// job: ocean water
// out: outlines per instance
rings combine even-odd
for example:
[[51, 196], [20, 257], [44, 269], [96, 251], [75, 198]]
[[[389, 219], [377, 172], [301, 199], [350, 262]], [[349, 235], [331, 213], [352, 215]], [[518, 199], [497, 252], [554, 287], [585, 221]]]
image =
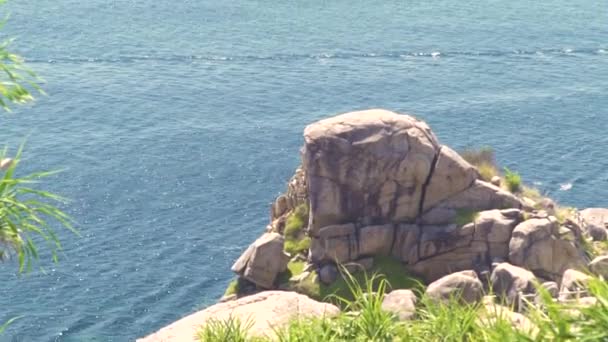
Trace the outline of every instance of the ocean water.
[[82, 237], [60, 232], [65, 249], [57, 265], [46, 260], [30, 274], [17, 275], [15, 262], [0, 265], [0, 321], [23, 315], [0, 337], [0, 341], [131, 341], [218, 300], [232, 275], [229, 268], [241, 251], [263, 231], [268, 219], [269, 203], [281, 192], [298, 163], [303, 127], [312, 121], [341, 112], [376, 107], [409, 112], [427, 121], [443, 143], [458, 149], [483, 145], [493, 146], [500, 163], [520, 172], [526, 182], [533, 183], [562, 203], [579, 207], [608, 206], [608, 33], [605, 3], [590, 0], [504, 1], [395, 1], [381, 0], [353, 1], [183, 0], [179, 1], [107, 0], [13, 0], [0, 10], [12, 15], [1, 35], [18, 38], [13, 46], [45, 80], [46, 97], [2, 117], [2, 143], [14, 147], [27, 139], [23, 171], [67, 168], [43, 185], [74, 200], [65, 208], [76, 219]]

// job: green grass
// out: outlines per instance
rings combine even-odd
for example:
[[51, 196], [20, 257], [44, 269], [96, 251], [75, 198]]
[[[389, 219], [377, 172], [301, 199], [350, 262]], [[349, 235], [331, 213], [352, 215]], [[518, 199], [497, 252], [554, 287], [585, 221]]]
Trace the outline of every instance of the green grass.
[[528, 302], [529, 307], [525, 314], [530, 324], [526, 326], [515, 326], [505, 313], [496, 307], [485, 307], [481, 304], [463, 305], [456, 297], [446, 303], [433, 301], [423, 296], [418, 303], [415, 318], [410, 321], [398, 322], [393, 314], [383, 311], [381, 305], [389, 286], [387, 279], [379, 275], [364, 277], [362, 282], [352, 275], [345, 274], [346, 286], [353, 295], [351, 299], [334, 295], [334, 299], [342, 303], [343, 312], [335, 318], [319, 317], [304, 318], [295, 316], [286, 326], [273, 327], [276, 337], [251, 338], [247, 336], [247, 328], [252, 323], [241, 324], [238, 320], [230, 318], [224, 322], [213, 320], [199, 331], [199, 341], [240, 341], [244, 342], [263, 341], [296, 342], [337, 341], [374, 341], [455, 342], [542, 341], [608, 341], [608, 283], [596, 278], [592, 279], [588, 285], [590, 295], [597, 299], [597, 305], [586, 307], [555, 302], [546, 290], [539, 288], [540, 298], [540, 306]]
[[500, 176], [499, 172], [496, 166], [485, 162], [481, 164], [476, 166], [480, 174], [481, 179], [484, 181], [489, 182], [496, 176]]
[[295, 240], [287, 239], [285, 240], [284, 247], [285, 252], [293, 256], [298, 254], [303, 253], [309, 249], [310, 248], [311, 240], [308, 236], [306, 236], [298, 240], [296, 238]]
[[285, 243], [284, 248], [285, 252], [293, 256], [307, 251], [310, 247], [311, 240], [305, 233], [304, 229], [308, 222], [308, 215], [309, 209], [307, 204], [302, 204], [298, 206], [288, 215], [284, 231]]
[[459, 226], [463, 226], [467, 224], [475, 221], [479, 215], [479, 212], [477, 211], [466, 209], [459, 209], [456, 213], [455, 223]]
[[522, 182], [520, 174], [516, 172], [510, 170], [510, 169], [506, 167], [504, 168], [505, 174], [505, 185], [508, 190], [513, 193], [519, 192], [520, 191], [522, 186]]
[[[404, 265], [399, 261], [391, 257], [383, 256], [378, 256], [374, 258], [374, 263], [372, 269], [366, 272], [362, 271], [354, 272], [352, 275], [342, 270], [343, 276], [338, 278], [335, 282], [329, 285], [319, 284], [319, 293], [315, 297], [319, 299], [329, 299], [338, 297], [352, 300], [356, 294], [353, 293], [350, 284], [350, 278], [353, 277], [354, 281], [361, 284], [365, 284], [370, 274], [376, 274], [383, 277], [390, 289], [420, 289], [422, 286], [422, 282], [408, 273]], [[370, 284], [375, 287], [383, 284]]]
[[248, 342], [252, 339], [248, 336], [248, 332], [253, 325], [253, 321], [242, 322], [238, 319], [231, 317], [226, 320], [220, 320], [212, 319], [208, 321], [204, 327], [197, 332], [198, 339], [202, 342]]
[[228, 285], [225, 291], [224, 296], [228, 296], [239, 293], [239, 283], [238, 279], [233, 279]]

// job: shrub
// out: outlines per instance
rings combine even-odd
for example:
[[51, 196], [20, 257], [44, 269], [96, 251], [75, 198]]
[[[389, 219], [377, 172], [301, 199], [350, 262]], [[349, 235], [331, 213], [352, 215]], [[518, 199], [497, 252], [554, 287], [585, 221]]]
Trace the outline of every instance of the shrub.
[[507, 189], [513, 193], [520, 191], [522, 184], [522, 182], [520, 174], [516, 172], [512, 171], [506, 167], [504, 168], [505, 172], [505, 181]]

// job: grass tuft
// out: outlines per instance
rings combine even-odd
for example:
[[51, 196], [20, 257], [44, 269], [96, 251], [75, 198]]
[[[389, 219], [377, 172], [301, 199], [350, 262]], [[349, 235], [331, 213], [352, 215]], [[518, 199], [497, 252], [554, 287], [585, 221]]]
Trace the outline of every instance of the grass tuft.
[[237, 318], [231, 317], [225, 320], [210, 319], [197, 333], [198, 340], [201, 342], [247, 342], [251, 341], [248, 336], [248, 332], [253, 325], [253, 321], [250, 320], [243, 323]]
[[510, 192], [515, 193], [520, 191], [522, 186], [522, 182], [520, 174], [516, 172], [510, 170], [510, 169], [506, 167], [504, 168], [505, 174], [505, 184], [507, 188]]

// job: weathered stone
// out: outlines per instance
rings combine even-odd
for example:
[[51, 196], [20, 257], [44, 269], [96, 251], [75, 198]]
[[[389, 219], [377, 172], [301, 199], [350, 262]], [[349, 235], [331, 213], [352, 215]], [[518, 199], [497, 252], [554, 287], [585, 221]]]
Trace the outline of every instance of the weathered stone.
[[601, 256], [597, 257], [590, 262], [588, 266], [591, 272], [598, 276], [601, 276], [605, 278], [603, 279], [608, 279], [608, 255], [604, 255], [606, 256]]
[[512, 263], [530, 270], [537, 274], [553, 280], [559, 280], [561, 276], [567, 269], [572, 268], [582, 269], [585, 265], [585, 261], [581, 251], [576, 247], [574, 243], [570, 241], [557, 239], [553, 235], [534, 243], [525, 251], [522, 264], [517, 264], [514, 259], [510, 259]]
[[430, 299], [438, 301], [446, 301], [452, 298], [457, 299], [465, 303], [473, 303], [479, 301], [483, 296], [483, 289], [482, 284], [474, 271], [469, 270], [455, 273], [445, 276], [427, 286], [426, 294]]
[[389, 255], [391, 250], [394, 236], [394, 226], [391, 224], [362, 227], [359, 231], [359, 255], [365, 255], [369, 256], [376, 255]]
[[589, 235], [593, 240], [598, 241], [604, 241], [608, 239], [608, 208], [588, 208], [580, 211], [580, 217], [583, 222], [585, 228]]
[[559, 299], [564, 300], [569, 299], [575, 297], [584, 297], [586, 294], [587, 284], [591, 278], [591, 277], [586, 274], [574, 269], [569, 269], [564, 272], [560, 288], [560, 292]]
[[509, 254], [509, 260], [515, 265], [521, 266], [525, 265], [525, 260], [528, 250], [528, 248], [536, 242], [548, 238], [551, 234], [552, 230], [554, 229], [555, 223], [547, 219], [530, 219], [523, 222], [516, 226], [512, 233], [512, 237], [509, 244], [510, 253]]
[[318, 302], [296, 292], [274, 291], [265, 291], [254, 295], [241, 298], [237, 300], [217, 304], [183, 318], [138, 341], [143, 342], [162, 342], [166, 341], [177, 342], [197, 342], [197, 331], [212, 319], [221, 321], [231, 318], [238, 319], [243, 323], [251, 322], [252, 326], [249, 330], [250, 336], [264, 336], [276, 339], [275, 330], [282, 327], [295, 317], [301, 318], [310, 317], [332, 317], [338, 315], [340, 311], [336, 306], [330, 304]]
[[493, 176], [491, 180], [490, 181], [491, 184], [497, 187], [500, 187], [501, 185], [501, 178], [498, 176]]
[[335, 225], [324, 227], [318, 231], [318, 236], [311, 238], [310, 257], [313, 262], [318, 263], [329, 261], [340, 264], [356, 259], [359, 255], [358, 250], [358, 242], [356, 234], [356, 229], [354, 224], [345, 224], [341, 225]]
[[439, 202], [447, 197], [446, 194], [457, 194], [470, 187], [475, 180], [479, 177], [477, 170], [453, 150], [446, 146], [442, 146], [439, 153], [436, 165], [430, 179], [424, 195], [424, 201], [422, 210], [425, 211], [432, 207]]
[[511, 210], [493, 210], [480, 212], [475, 221], [475, 232], [474, 239], [491, 243], [508, 243], [511, 238], [512, 232], [516, 225], [523, 221], [523, 215], [520, 210], [516, 209]]
[[330, 284], [334, 282], [337, 278], [339, 274], [337, 268], [334, 264], [329, 263], [329, 264], [324, 265], [320, 268], [319, 273], [319, 280], [325, 284]]
[[280, 234], [274, 233], [265, 233], [251, 245], [247, 249], [233, 265], [232, 270], [236, 273], [249, 280], [262, 288], [269, 289], [273, 288], [275, 279], [278, 274], [286, 270], [289, 257], [283, 252], [284, 244], [284, 239]]
[[391, 255], [405, 263], [409, 264], [413, 264], [417, 262], [419, 258], [418, 255], [418, 243], [420, 235], [420, 229], [417, 225], [411, 224], [401, 224], [396, 226], [395, 238]]
[[516, 208], [518, 209], [522, 207], [522, 203], [516, 196], [497, 187], [491, 184], [480, 180], [476, 180], [473, 185], [465, 190], [446, 199], [424, 213], [418, 221], [422, 224], [444, 224], [454, 222], [459, 209], [475, 211], [480, 211], [496, 209]]
[[546, 281], [548, 282], [544, 282], [540, 285], [551, 295], [552, 298], [557, 298], [559, 294], [559, 286], [557, 282], [551, 281]]
[[417, 300], [416, 295], [410, 290], [394, 290], [385, 296], [382, 305], [382, 309], [386, 311], [394, 313], [401, 321], [410, 320], [414, 318]]
[[520, 292], [524, 294], [531, 294], [536, 292], [534, 285], [535, 277], [533, 273], [525, 269], [506, 263], [501, 263], [493, 271], [491, 277], [491, 282], [494, 293], [505, 300], [507, 304], [514, 305], [518, 303], [519, 295]]
[[407, 115], [401, 115], [385, 110], [369, 110], [340, 115], [311, 124], [304, 130], [303, 167], [307, 175], [311, 214], [310, 229], [313, 235], [322, 227], [329, 225], [356, 221], [361, 218], [370, 217], [382, 223], [397, 222], [414, 219], [418, 214], [425, 181], [428, 177], [439, 146], [437, 139], [425, 123]]

